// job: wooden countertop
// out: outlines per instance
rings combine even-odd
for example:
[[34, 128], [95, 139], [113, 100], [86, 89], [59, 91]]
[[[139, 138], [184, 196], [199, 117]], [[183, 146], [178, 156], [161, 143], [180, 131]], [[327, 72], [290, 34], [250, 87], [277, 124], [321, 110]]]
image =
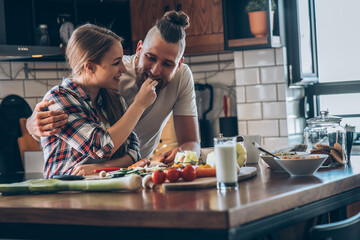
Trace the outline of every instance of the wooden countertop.
[[319, 170], [313, 177], [291, 177], [286, 173], [275, 173], [263, 166], [249, 165], [258, 167], [257, 177], [239, 183], [239, 190], [221, 193], [214, 188], [201, 190], [177, 191], [161, 191], [141, 190], [137, 192], [129, 193], [112, 192], [106, 193], [67, 193], [32, 195], [0, 196], [0, 223], [33, 223], [102, 226], [137, 227], [208, 229], [228, 229], [292, 209], [360, 187], [360, 156], [353, 156], [351, 167], [326, 170]]

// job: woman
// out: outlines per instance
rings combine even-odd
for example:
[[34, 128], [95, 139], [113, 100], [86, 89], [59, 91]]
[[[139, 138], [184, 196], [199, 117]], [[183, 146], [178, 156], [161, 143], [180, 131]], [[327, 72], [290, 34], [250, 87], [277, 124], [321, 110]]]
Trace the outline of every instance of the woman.
[[117, 92], [119, 82], [122, 73], [127, 72], [122, 61], [123, 51], [121, 43], [122, 39], [111, 31], [91, 24], [86, 24], [76, 29], [69, 40], [66, 52], [66, 56], [72, 72], [72, 77], [64, 79], [62, 85], [54, 87], [45, 95], [44, 99], [56, 102], [48, 108], [52, 110], [63, 110], [69, 115], [68, 122], [57, 135], [41, 138], [45, 159], [44, 178], [51, 178], [55, 175], [87, 175], [92, 174], [94, 169], [108, 167], [126, 167], [140, 159], [139, 150], [139, 142], [133, 130], [144, 110], [153, 103], [156, 97], [155, 88], [158, 82], [148, 79], [142, 86], [130, 107], [126, 110], [124, 101]]

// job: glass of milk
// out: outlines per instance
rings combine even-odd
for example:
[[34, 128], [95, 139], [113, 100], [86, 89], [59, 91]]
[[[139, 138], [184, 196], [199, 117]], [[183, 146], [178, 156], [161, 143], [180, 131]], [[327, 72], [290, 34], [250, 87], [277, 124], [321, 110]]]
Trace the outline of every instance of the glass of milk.
[[237, 182], [238, 180], [237, 171], [236, 148], [236, 137], [221, 137], [217, 138], [214, 138], [215, 163], [216, 167], [217, 188], [220, 190], [237, 189]]

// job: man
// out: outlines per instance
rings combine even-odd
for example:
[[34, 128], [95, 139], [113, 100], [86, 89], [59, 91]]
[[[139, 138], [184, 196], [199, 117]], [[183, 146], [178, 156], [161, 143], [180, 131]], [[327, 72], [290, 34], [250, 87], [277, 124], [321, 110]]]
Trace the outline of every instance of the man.
[[[199, 157], [200, 151], [194, 84], [191, 71], [187, 65], [183, 64], [183, 55], [185, 48], [185, 29], [189, 24], [189, 18], [185, 13], [172, 11], [166, 13], [160, 21], [148, 32], [144, 42], [140, 41], [137, 46], [136, 54], [132, 56], [124, 56], [124, 62], [127, 72], [122, 75], [119, 85], [120, 94], [126, 99], [128, 104], [131, 104], [142, 83], [148, 78], [158, 81], [156, 89], [158, 95], [156, 101], [149, 107], [145, 111], [135, 128], [140, 141], [141, 151], [141, 155], [144, 159], [150, 157], [159, 142], [162, 131], [172, 112], [173, 114], [175, 131], [179, 147], [163, 154], [159, 157], [159, 161], [169, 164], [173, 163], [176, 153], [186, 150], [196, 152]], [[67, 115], [61, 111], [42, 111], [51, 103], [43, 101], [37, 105], [32, 116], [28, 119], [27, 124], [28, 131], [35, 137], [52, 135], [58, 133], [60, 128], [66, 123]]]

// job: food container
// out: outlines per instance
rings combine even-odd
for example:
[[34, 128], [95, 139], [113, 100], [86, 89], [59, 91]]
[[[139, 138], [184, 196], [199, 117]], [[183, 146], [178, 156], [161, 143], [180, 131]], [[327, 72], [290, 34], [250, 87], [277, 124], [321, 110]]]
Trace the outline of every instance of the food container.
[[308, 126], [304, 130], [304, 142], [308, 147], [307, 152], [313, 154], [328, 154], [329, 156], [322, 166], [328, 166], [330, 167], [347, 165], [346, 144], [346, 130], [340, 124], [342, 118], [335, 116], [331, 116], [328, 111], [320, 111], [320, 116], [310, 119], [306, 121]]

